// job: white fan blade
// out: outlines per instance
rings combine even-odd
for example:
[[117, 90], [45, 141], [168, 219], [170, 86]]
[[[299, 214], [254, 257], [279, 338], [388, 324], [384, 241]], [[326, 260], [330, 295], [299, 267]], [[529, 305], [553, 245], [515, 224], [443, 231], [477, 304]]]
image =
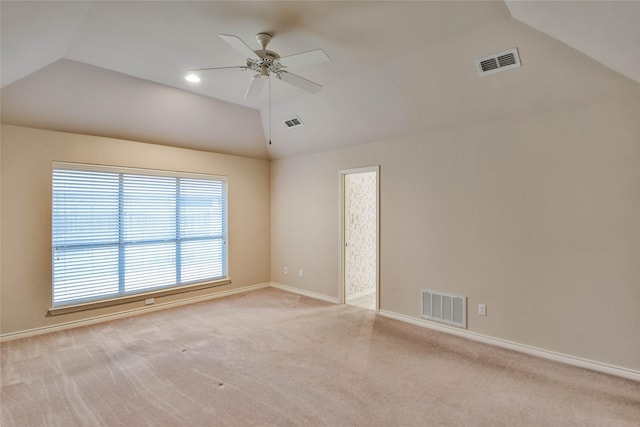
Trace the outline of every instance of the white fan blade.
[[325, 52], [321, 49], [313, 50], [292, 55], [279, 58], [278, 60], [283, 66], [290, 67], [302, 66], [307, 65], [325, 62], [329, 61], [330, 59]]
[[231, 35], [221, 34], [219, 36], [232, 47], [237, 51], [247, 58], [250, 58], [260, 60], [260, 57], [243, 41], [239, 37]]
[[189, 72], [202, 71], [216, 70], [225, 69], [240, 69], [245, 70], [249, 68], [245, 66], [227, 66], [225, 67], [220, 67], [204, 68], [188, 70]]
[[288, 83], [301, 89], [311, 93], [315, 93], [319, 92], [322, 88], [322, 86], [318, 84], [295, 74], [282, 70], [277, 74], [278, 78]]
[[256, 99], [261, 92], [265, 82], [268, 77], [262, 79], [259, 75], [252, 77], [252, 78], [247, 89], [245, 93], [244, 99], [247, 100]]

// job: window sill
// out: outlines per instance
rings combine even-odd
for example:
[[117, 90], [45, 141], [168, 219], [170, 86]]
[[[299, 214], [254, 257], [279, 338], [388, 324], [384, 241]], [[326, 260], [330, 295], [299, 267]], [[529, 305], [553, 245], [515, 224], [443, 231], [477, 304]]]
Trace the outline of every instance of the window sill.
[[220, 286], [230, 284], [232, 279], [227, 278], [214, 281], [163, 289], [119, 297], [83, 303], [73, 304], [57, 307], [53, 307], [48, 310], [48, 315], [53, 316], [83, 311], [112, 306], [144, 300], [148, 298], [153, 298], [171, 295]]

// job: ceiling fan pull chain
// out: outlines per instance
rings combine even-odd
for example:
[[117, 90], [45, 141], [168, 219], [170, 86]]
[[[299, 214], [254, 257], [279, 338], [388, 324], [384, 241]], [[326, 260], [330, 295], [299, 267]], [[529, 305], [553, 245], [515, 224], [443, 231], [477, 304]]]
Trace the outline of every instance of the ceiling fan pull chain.
[[269, 85], [268, 89], [269, 93], [268, 92], [269, 100], [269, 124], [268, 122], [269, 130], [269, 140], [268, 144], [270, 145], [272, 144], [271, 139], [271, 107], [271, 78], [269, 75], [268, 80], [268, 85]]

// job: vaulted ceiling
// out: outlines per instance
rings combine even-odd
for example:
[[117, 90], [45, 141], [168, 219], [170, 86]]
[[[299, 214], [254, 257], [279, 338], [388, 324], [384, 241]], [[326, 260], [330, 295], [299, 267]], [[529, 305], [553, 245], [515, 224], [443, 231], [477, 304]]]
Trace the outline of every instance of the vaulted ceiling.
[[[479, 122], [566, 108], [638, 93], [640, 86], [640, 2], [474, 2], [333, 1], [125, 2], [19, 2], [1, 1], [1, 34], [2, 122], [12, 124], [150, 142], [260, 158], [279, 158]], [[256, 50], [255, 34], [267, 31], [274, 36], [269, 48], [284, 56], [321, 47], [332, 60], [290, 70], [325, 86], [318, 94], [310, 94], [272, 78], [271, 98], [267, 89], [257, 98], [246, 102], [243, 98], [251, 73], [233, 69], [200, 73], [202, 81], [196, 85], [183, 80], [188, 69], [242, 65], [247, 60], [217, 36], [222, 33], [237, 35]], [[517, 47], [523, 67], [487, 76], [479, 76], [473, 60]], [[305, 126], [288, 130], [281, 121], [297, 115]]]

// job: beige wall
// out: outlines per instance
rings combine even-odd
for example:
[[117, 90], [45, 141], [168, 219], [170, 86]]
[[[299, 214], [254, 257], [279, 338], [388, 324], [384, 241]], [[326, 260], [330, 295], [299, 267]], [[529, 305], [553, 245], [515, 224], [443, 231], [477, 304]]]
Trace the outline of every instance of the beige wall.
[[215, 293], [221, 291], [268, 282], [270, 273], [269, 256], [270, 225], [269, 196], [269, 161], [260, 160], [119, 140], [9, 126], [2, 126], [1, 135], [1, 288], [1, 333], [6, 334], [114, 313], [144, 306], [142, 301], [119, 306], [51, 317], [46, 316], [51, 303], [51, 164], [54, 160], [228, 175], [229, 201], [229, 273], [233, 283], [216, 288], [157, 298], [156, 304]]
[[[2, 125], [1, 156], [1, 267], [1, 334], [43, 327], [140, 307], [142, 303], [47, 318], [51, 295], [50, 228], [50, 169], [52, 160], [108, 164], [220, 174], [229, 176], [230, 273], [232, 285], [160, 299], [164, 302], [272, 281], [337, 298], [339, 290], [339, 170], [381, 164], [381, 309], [415, 317], [419, 317], [419, 290], [426, 287], [468, 296], [469, 331], [636, 370], [640, 367], [640, 178], [640, 99], [635, 98], [551, 113], [448, 130], [271, 162], [266, 161], [116, 140]], [[488, 304], [488, 317], [477, 316], [477, 303]], [[289, 275], [282, 274], [283, 265], [289, 266]], [[303, 269], [303, 278], [291, 273]]]
[[[380, 296], [382, 309], [417, 318], [420, 310], [419, 289], [430, 288], [468, 296], [468, 330], [544, 349], [636, 370], [640, 369], [640, 113], [639, 97], [574, 109], [441, 131], [417, 136], [274, 161], [271, 170], [272, 227], [271, 232], [271, 261], [272, 281], [337, 298], [339, 290], [339, 170], [380, 164], [381, 224]], [[477, 303], [487, 304], [487, 317], [477, 316]], [[290, 273], [301, 268], [306, 272], [302, 278]], [[283, 275], [283, 265], [289, 266], [289, 275]]]

